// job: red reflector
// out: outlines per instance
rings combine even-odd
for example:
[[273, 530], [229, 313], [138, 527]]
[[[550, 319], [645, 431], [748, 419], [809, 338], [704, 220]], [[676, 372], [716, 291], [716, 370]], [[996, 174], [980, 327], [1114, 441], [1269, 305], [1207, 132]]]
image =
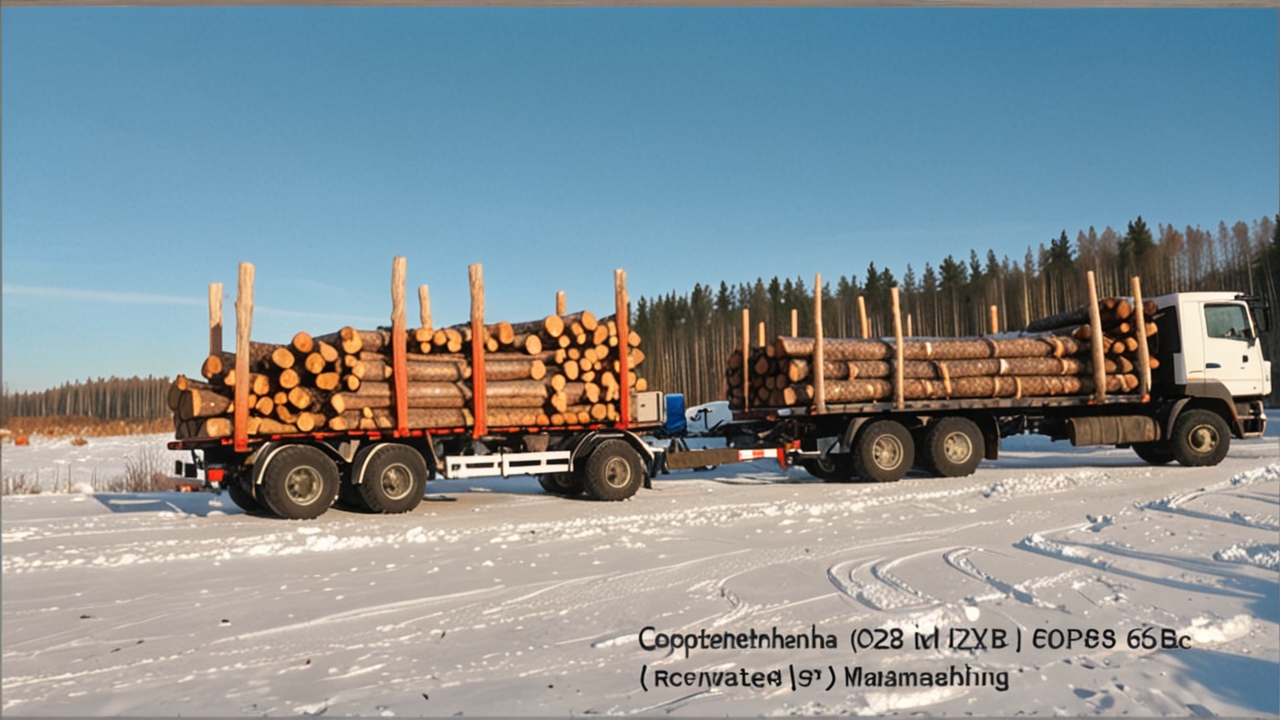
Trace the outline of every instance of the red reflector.
[[222, 468], [211, 468], [206, 471], [207, 480], [210, 482], [216, 482], [220, 483], [224, 480], [225, 470]]

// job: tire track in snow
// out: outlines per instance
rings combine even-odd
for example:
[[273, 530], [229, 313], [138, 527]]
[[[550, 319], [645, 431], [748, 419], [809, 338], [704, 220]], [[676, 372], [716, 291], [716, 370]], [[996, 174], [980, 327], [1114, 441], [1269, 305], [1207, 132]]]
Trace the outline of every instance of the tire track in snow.
[[1041, 600], [1032, 593], [1018, 586], [1000, 579], [981, 570], [973, 562], [969, 555], [976, 553], [990, 553], [991, 551], [976, 547], [961, 547], [946, 552], [943, 556], [945, 563], [961, 573], [990, 586], [1005, 596], [1034, 607], [1049, 609], [1060, 609], [1059, 607]]

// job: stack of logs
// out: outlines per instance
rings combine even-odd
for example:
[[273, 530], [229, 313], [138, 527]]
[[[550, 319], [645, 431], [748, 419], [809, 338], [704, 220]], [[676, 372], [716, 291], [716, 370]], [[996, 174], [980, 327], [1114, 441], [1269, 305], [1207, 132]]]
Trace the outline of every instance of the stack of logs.
[[[957, 338], [908, 338], [903, 341], [903, 396], [906, 401], [963, 398], [1012, 398], [1094, 394], [1096, 387], [1091, 351], [1092, 336], [1087, 307], [1035, 322], [1028, 329], [1042, 334]], [[894, 396], [893, 384], [895, 351], [893, 339], [827, 339], [823, 341], [824, 396], [827, 403], [859, 403], [891, 400]], [[779, 337], [775, 344], [752, 349], [747, 359], [751, 407], [809, 406], [815, 399], [813, 364], [814, 338]], [[1144, 301], [1145, 327], [1135, 328], [1132, 302], [1122, 298], [1100, 300], [1107, 393], [1129, 393], [1139, 386], [1137, 352], [1139, 343], [1156, 334], [1154, 302]], [[740, 348], [730, 356], [726, 374], [729, 405], [744, 408], [743, 356]], [[1159, 361], [1150, 356], [1150, 367], [1154, 369]]]
[[[621, 340], [612, 316], [599, 320], [585, 311], [517, 324], [503, 322], [484, 326], [486, 425], [496, 428], [529, 428], [615, 422], [619, 420], [619, 347], [629, 348], [631, 391], [645, 391], [647, 382], [633, 371], [645, 359], [636, 332]], [[363, 331], [344, 326], [338, 333], [317, 337], [299, 331], [288, 345], [250, 343], [248, 435], [395, 429], [397, 424], [390, 329]], [[408, 427], [416, 429], [461, 429], [474, 425], [470, 323], [442, 329], [421, 328], [407, 330], [407, 369]], [[176, 437], [230, 437], [234, 412], [235, 354], [218, 353], [209, 355], [201, 369], [204, 383], [178, 375], [168, 394], [169, 405], [175, 414]]]

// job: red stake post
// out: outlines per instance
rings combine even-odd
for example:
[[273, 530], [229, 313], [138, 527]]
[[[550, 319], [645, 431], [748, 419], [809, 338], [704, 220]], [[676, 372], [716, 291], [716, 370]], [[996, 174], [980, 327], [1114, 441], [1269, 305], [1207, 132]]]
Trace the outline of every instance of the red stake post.
[[484, 322], [485, 307], [482, 265], [477, 263], [469, 266], [469, 274], [471, 298], [473, 409], [474, 413], [473, 437], [477, 439], [487, 434], [487, 421], [485, 353], [484, 338], [485, 333]]
[[396, 423], [395, 437], [404, 437], [408, 435], [407, 374], [406, 341], [406, 257], [396, 256], [393, 261], [393, 269], [391, 286], [392, 302], [392, 338], [393, 378], [395, 397]]

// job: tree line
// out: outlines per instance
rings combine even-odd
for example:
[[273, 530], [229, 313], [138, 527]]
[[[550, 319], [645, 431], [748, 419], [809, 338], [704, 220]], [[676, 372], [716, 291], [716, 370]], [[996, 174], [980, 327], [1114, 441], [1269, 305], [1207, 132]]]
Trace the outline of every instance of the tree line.
[[15, 417], [81, 416], [107, 420], [132, 420], [147, 421], [167, 416], [172, 413], [167, 404], [167, 395], [171, 380], [167, 378], [140, 377], [120, 378], [112, 376], [106, 379], [99, 378], [65, 383], [61, 386], [42, 391], [11, 393], [6, 389], [0, 403], [0, 425]]
[[[1220, 224], [1214, 230], [1158, 224], [1153, 231], [1139, 215], [1122, 233], [1112, 229], [1079, 231], [1073, 243], [1065, 232], [1027, 251], [1021, 259], [970, 250], [967, 258], [949, 255], [918, 270], [909, 263], [898, 278], [889, 268], [869, 263], [865, 273], [825, 277], [821, 290], [824, 333], [831, 338], [860, 336], [858, 296], [864, 299], [873, 338], [892, 334], [890, 288], [898, 286], [902, 311], [915, 336], [962, 336], [989, 333], [989, 306], [996, 306], [1000, 330], [1018, 330], [1031, 320], [1078, 307], [1086, 301], [1085, 271], [1094, 271], [1100, 296], [1129, 295], [1129, 276], [1140, 275], [1145, 296], [1197, 290], [1235, 290], [1267, 298], [1280, 325], [1280, 217]], [[774, 278], [731, 286], [722, 280], [717, 287], [697, 283], [690, 293], [639, 298], [633, 307], [632, 327], [643, 337], [647, 359], [641, 370], [653, 388], [684, 393], [690, 405], [724, 398], [724, 372], [729, 354], [741, 344], [741, 310], [750, 309], [752, 343], [756, 343], [756, 323], [764, 321], [768, 338], [791, 333], [791, 311], [796, 310], [799, 335], [812, 335], [814, 294], [804, 278]], [[44, 391], [0, 394], [0, 425], [11, 417], [73, 415], [104, 419], [151, 420], [168, 415], [167, 396], [170, 378], [135, 377], [77, 381]], [[1262, 338], [1274, 372], [1280, 376], [1280, 326]], [[1280, 393], [1280, 378], [1273, 378], [1274, 400]]]
[[[1231, 290], [1265, 297], [1280, 321], [1280, 247], [1280, 215], [1251, 222], [1220, 223], [1215, 230], [1158, 224], [1153, 230], [1140, 215], [1121, 232], [1112, 229], [1079, 231], [1073, 242], [1065, 231], [1014, 259], [989, 249], [984, 256], [971, 249], [967, 258], [951, 255], [918, 269], [909, 263], [898, 278], [889, 268], [870, 263], [865, 274], [823, 275], [822, 300], [823, 331], [827, 337], [860, 337], [859, 295], [864, 299], [872, 337], [893, 335], [890, 289], [898, 286], [904, 321], [915, 336], [963, 336], [990, 333], [990, 306], [996, 306], [999, 331], [1022, 329], [1031, 320], [1079, 307], [1087, 301], [1086, 271], [1094, 271], [1100, 297], [1130, 295], [1129, 277], [1140, 275], [1145, 297], [1184, 291]], [[724, 399], [724, 364], [734, 348], [741, 345], [742, 309], [750, 310], [752, 344], [757, 343], [757, 323], [764, 321], [768, 338], [791, 334], [792, 310], [796, 311], [800, 336], [813, 335], [814, 292], [803, 278], [775, 278], [732, 286], [723, 281], [717, 286], [697, 284], [690, 293], [640, 297], [633, 308], [633, 327], [643, 336], [648, 360], [641, 370], [653, 388], [684, 393], [689, 405]], [[1280, 331], [1278, 327], [1262, 339], [1275, 373], [1280, 374]], [[1280, 394], [1280, 383], [1273, 379], [1273, 388]]]

